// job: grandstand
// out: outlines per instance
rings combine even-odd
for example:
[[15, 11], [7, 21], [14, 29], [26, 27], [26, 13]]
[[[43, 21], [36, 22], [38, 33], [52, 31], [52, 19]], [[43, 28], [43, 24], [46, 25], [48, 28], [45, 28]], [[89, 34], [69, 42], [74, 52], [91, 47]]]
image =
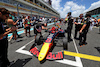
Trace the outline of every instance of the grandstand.
[[[92, 17], [99, 19], [100, 17], [100, 7], [98, 7], [96, 8], [88, 11], [85, 13], [89, 13], [93, 16]], [[97, 18], [97, 16], [98, 16], [98, 17]]]
[[32, 16], [45, 17], [49, 17], [49, 18], [53, 17], [60, 18], [60, 14], [53, 8], [52, 9], [51, 0], [49, 0], [49, 3], [47, 3], [43, 0], [0, 0], [0, 7], [3, 7], [7, 9], [13, 13], [14, 15], [15, 13], [15, 16], [27, 15]]

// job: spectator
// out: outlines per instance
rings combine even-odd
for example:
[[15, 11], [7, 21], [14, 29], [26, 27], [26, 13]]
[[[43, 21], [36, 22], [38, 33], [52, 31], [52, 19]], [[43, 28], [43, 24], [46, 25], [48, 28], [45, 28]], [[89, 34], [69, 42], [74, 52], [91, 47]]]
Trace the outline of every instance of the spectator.
[[91, 32], [92, 30], [92, 29], [95, 23], [95, 18], [93, 16], [91, 19], [90, 30]]
[[[6, 22], [9, 28], [13, 27], [14, 25], [16, 28], [16, 25], [19, 20], [16, 21], [16, 23], [11, 19], [13, 18], [10, 18], [6, 20]], [[10, 40], [14, 37], [15, 40], [17, 40], [16, 34], [17, 36], [17, 31], [16, 30], [11, 33], [14, 35], [11, 36], [9, 41], [12, 41]]]
[[8, 10], [4, 8], [0, 8], [0, 67], [6, 67], [10, 65], [10, 61], [9, 63], [7, 52], [8, 54], [8, 45], [7, 34], [9, 34], [11, 32], [16, 30], [17, 28], [16, 27], [12, 27], [5, 30], [4, 26], [3, 28], [3, 22], [4, 24], [3, 20], [4, 22], [7, 18], [8, 20], [9, 15], [9, 11]]
[[[27, 38], [27, 33], [29, 33], [29, 38], [31, 35], [30, 35], [30, 26], [31, 26], [29, 18], [27, 20], [25, 16], [23, 23], [24, 24], [25, 34]], [[29, 31], [29, 32], [28, 32]]]

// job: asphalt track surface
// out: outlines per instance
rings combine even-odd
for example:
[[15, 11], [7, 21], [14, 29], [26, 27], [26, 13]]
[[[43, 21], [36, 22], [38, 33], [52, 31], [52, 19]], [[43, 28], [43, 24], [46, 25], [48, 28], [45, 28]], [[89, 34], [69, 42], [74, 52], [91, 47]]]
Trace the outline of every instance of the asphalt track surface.
[[[13, 41], [15, 40], [10, 41], [12, 42], [12, 45], [9, 41], [8, 53], [8, 57], [10, 61], [14, 61], [14, 64], [11, 65], [11, 67], [100, 67], [100, 39], [99, 41], [100, 37], [100, 34], [97, 32], [99, 32], [98, 28], [93, 28], [93, 29], [91, 32], [90, 30], [87, 36], [87, 42], [88, 44], [81, 47], [78, 45], [79, 41], [74, 39], [73, 36], [74, 38], [74, 29], [75, 29], [73, 25], [72, 36], [73, 42], [72, 40], [69, 44], [68, 42], [68, 50], [65, 50], [64, 53], [64, 58], [63, 60], [59, 60], [51, 61], [47, 60], [43, 63], [40, 63], [36, 57], [32, 56], [33, 55], [29, 53], [29, 50], [32, 45], [33, 43], [34, 45], [34, 36], [35, 36], [32, 30], [31, 33], [31, 37], [25, 37], [25, 34], [24, 33], [19, 35], [21, 35], [21, 38], [18, 38], [18, 42]], [[52, 52], [57, 52], [63, 50], [62, 43], [60, 40], [53, 49]], [[43, 36], [45, 36], [49, 33], [42, 31]], [[37, 45], [38, 49], [40, 50], [42, 45]], [[62, 27], [65, 28], [63, 27], [67, 28], [67, 25], [63, 25]], [[47, 27], [50, 28], [55, 25], [51, 25]], [[66, 35], [67, 37], [67, 32]]]

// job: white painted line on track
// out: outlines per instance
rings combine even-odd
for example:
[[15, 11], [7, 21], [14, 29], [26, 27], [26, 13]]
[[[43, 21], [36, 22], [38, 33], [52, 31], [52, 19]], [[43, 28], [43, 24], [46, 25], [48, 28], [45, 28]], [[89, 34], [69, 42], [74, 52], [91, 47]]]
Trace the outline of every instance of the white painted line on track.
[[[80, 57], [75, 57], [76, 61], [72, 61], [67, 59], [66, 61], [66, 59], [60, 60], [55, 61], [57, 62], [70, 65], [79, 67], [83, 67]], [[72, 36], [73, 41], [77, 54], [78, 52], [79, 54], [78, 49], [76, 45], [75, 41], [73, 37], [73, 34]]]
[[33, 56], [29, 51], [23, 50], [28, 44], [32, 43], [35, 39], [33, 39], [33, 40], [29, 42], [22, 47], [15, 51], [16, 52], [24, 54]]
[[75, 42], [73, 35], [72, 36], [73, 41], [77, 54], [78, 52], [79, 54], [78, 49]]
[[70, 65], [72, 66], [76, 66], [79, 67], [79, 64], [75, 61], [70, 60], [66, 59], [61, 60], [55, 61], [57, 62]]
[[[80, 57], [74, 57], [76, 58], [76, 62], [78, 62], [79, 67], [83, 67], [82, 61], [81, 61]], [[78, 49], [76, 45], [76, 43], [74, 39], [73, 34], [72, 36], [73, 42], [77, 53], [79, 53]]]
[[29, 51], [23, 50], [26, 46], [24, 46], [19, 49], [14, 52], [16, 52], [28, 55], [33, 56]]

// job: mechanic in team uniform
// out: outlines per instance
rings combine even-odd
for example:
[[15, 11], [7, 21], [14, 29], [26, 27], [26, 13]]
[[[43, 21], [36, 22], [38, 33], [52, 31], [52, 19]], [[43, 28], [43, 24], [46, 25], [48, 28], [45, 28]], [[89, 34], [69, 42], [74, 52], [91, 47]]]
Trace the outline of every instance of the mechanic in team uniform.
[[78, 38], [77, 37], [78, 30], [79, 32], [82, 27], [84, 21], [83, 16], [83, 14], [80, 14], [78, 19], [77, 17], [74, 23], [75, 25], [75, 33], [74, 38], [76, 39], [80, 39]]
[[73, 26], [73, 19], [71, 15], [71, 11], [70, 13], [69, 11], [67, 17], [68, 15], [67, 19], [68, 18], [67, 22], [68, 22], [67, 32], [68, 36], [68, 42], [72, 41], [71, 37], [71, 33]]
[[90, 26], [91, 20], [90, 18], [91, 16], [88, 12], [85, 17], [87, 18], [84, 19], [84, 23], [80, 31], [80, 36], [79, 45], [82, 46], [83, 44], [86, 45], [88, 43], [86, 42], [88, 30]]
[[16, 27], [12, 27], [7, 29], [5, 29], [3, 23], [8, 19], [9, 15], [9, 11], [8, 10], [4, 8], [0, 8], [0, 67], [6, 67], [10, 65], [10, 63], [8, 59], [7, 52], [8, 54], [8, 43], [7, 34], [9, 34], [11, 32], [16, 30], [17, 28]]
[[47, 23], [41, 23], [43, 22], [39, 20], [35, 20], [39, 23], [35, 23], [34, 28], [35, 40], [38, 33], [42, 36], [41, 30], [43, 29], [47, 30], [46, 25], [47, 27]]

